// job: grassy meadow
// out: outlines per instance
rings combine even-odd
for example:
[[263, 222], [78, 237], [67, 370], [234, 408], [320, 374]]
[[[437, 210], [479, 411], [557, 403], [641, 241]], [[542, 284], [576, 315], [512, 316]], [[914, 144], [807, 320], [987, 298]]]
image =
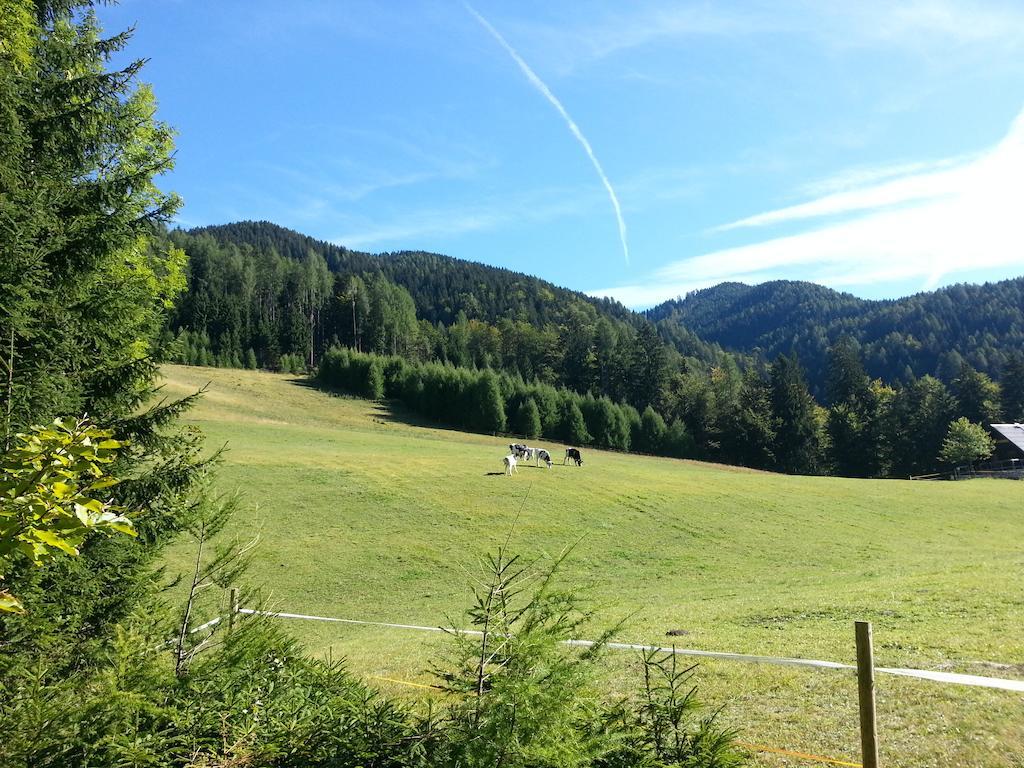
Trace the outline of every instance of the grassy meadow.
[[[511, 547], [527, 556], [552, 556], [575, 544], [562, 578], [581, 588], [596, 611], [594, 631], [624, 619], [617, 640], [764, 655], [807, 657], [853, 663], [853, 619], [873, 621], [877, 663], [1024, 679], [1024, 483], [986, 480], [946, 483], [791, 477], [694, 462], [585, 450], [583, 468], [560, 465], [562, 446], [536, 441], [557, 457], [552, 470], [523, 466], [514, 478], [500, 475], [509, 440], [434, 428], [379, 404], [320, 392], [288, 376], [245, 371], [167, 366], [164, 393], [174, 397], [211, 385], [188, 421], [202, 426], [211, 449], [227, 445], [217, 487], [240, 491], [246, 503], [235, 524], [242, 531], [262, 529], [262, 542], [249, 580], [264, 588], [275, 608], [288, 612], [432, 626], [459, 620], [482, 555], [504, 542], [517, 515]], [[750, 743], [859, 761], [855, 684], [853, 673], [708, 661], [697, 670], [701, 695]], [[877, 693], [884, 766], [1024, 765], [1024, 695], [879, 676]], [[426, 667], [444, 638], [429, 633], [295, 621], [288, 626], [313, 652], [345, 657], [358, 675], [429, 683]], [[637, 663], [630, 653], [614, 652], [609, 663], [610, 686], [625, 688]], [[803, 759], [758, 751], [757, 765], [811, 765]], [[183, 543], [168, 554], [170, 570], [184, 570], [194, 553]], [[378, 684], [411, 696], [440, 695], [379, 680]], [[683, 637], [665, 637], [672, 628], [687, 631]]]

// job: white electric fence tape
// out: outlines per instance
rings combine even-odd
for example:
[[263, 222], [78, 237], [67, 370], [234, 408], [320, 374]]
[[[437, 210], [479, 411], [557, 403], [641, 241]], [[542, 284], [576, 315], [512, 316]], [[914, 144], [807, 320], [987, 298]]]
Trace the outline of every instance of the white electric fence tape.
[[[855, 666], [831, 661], [777, 657], [634, 644], [607, 642], [606, 647], [619, 650], [654, 651], [682, 655], [754, 663], [846, 670], [856, 670]], [[1013, 680], [964, 674], [912, 669], [875, 667], [875, 672], [899, 676], [918, 678], [937, 682], [1024, 692], [1024, 681]], [[473, 630], [461, 630], [424, 626], [338, 618], [240, 608], [238, 613], [289, 619], [307, 620], [411, 630], [478, 635], [483, 633]], [[586, 640], [566, 640], [563, 644], [579, 647], [591, 647], [596, 643]]]

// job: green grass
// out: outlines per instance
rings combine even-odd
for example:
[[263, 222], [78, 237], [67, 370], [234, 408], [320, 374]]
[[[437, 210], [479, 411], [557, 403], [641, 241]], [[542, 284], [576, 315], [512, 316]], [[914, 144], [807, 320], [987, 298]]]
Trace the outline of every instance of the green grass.
[[[584, 450], [584, 467], [522, 468], [516, 477], [498, 476], [509, 440], [420, 426], [383, 406], [320, 392], [278, 374], [168, 366], [165, 393], [180, 396], [210, 381], [210, 389], [189, 420], [202, 426], [211, 447], [229, 446], [217, 483], [224, 490], [240, 489], [247, 503], [239, 529], [262, 527], [262, 543], [250, 579], [270, 592], [274, 607], [289, 612], [435, 626], [462, 612], [481, 555], [503, 543], [515, 518], [512, 547], [527, 555], [554, 555], [575, 544], [563, 578], [582, 588], [597, 612], [594, 630], [625, 618], [619, 640], [695, 648], [854, 662], [853, 619], [873, 621], [877, 665], [927, 668], [1024, 678], [1024, 483], [986, 480], [946, 483], [792, 477], [684, 461]], [[883, 762], [887, 766], [1018, 765], [1024, 760], [1024, 697], [1018, 694], [881, 676], [878, 691]], [[852, 674], [722, 662], [703, 662], [698, 679], [706, 701], [728, 705], [723, 718], [741, 728], [744, 741], [858, 761], [856, 686]], [[343, 654], [356, 674], [426, 681], [425, 667], [441, 639], [424, 633], [293, 621], [289, 626], [313, 653]], [[611, 672], [620, 686], [635, 660], [624, 652]], [[809, 765], [803, 761], [761, 753], [759, 765]], [[184, 567], [191, 553], [183, 544], [167, 556], [171, 568]], [[666, 638], [669, 629], [687, 629], [683, 638]], [[538, 440], [560, 457], [562, 446]]]

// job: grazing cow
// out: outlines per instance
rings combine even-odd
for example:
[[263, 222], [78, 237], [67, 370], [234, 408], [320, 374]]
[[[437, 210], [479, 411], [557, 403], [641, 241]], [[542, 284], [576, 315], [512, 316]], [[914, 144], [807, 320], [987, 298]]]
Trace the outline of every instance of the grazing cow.
[[524, 444], [510, 444], [509, 446], [512, 455], [519, 459], [532, 460], [535, 452], [535, 450]]
[[574, 461], [577, 466], [582, 466], [583, 462], [579, 449], [573, 448], [567, 448], [565, 452], [565, 457], [563, 460], [563, 465], [568, 461]]
[[538, 467], [541, 460], [545, 461], [547, 468], [551, 469], [552, 463], [551, 456], [547, 450], [543, 449], [536, 449], [535, 456], [536, 454], [536, 464]]
[[518, 472], [517, 467], [517, 458], [513, 455], [509, 455], [504, 457], [503, 461], [505, 469], [505, 474], [510, 475]]

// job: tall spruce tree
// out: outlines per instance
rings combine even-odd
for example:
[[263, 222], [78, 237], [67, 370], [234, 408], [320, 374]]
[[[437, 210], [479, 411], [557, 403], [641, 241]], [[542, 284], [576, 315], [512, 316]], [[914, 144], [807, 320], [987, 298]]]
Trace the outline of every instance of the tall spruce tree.
[[776, 438], [777, 423], [772, 410], [771, 393], [768, 383], [755, 371], [751, 370], [744, 375], [736, 406], [728, 415], [721, 433], [721, 444], [723, 455], [745, 466], [766, 469], [776, 466], [774, 449]]
[[14, 2], [10, 12], [17, 25], [0, 50], [0, 179], [0, 331], [3, 380], [1, 391], [4, 434], [33, 422], [84, 412], [124, 416], [136, 407], [154, 372], [154, 339], [163, 319], [163, 311], [182, 286], [183, 253], [165, 245], [156, 246], [149, 235], [178, 208], [178, 198], [159, 191], [153, 180], [172, 166], [172, 132], [156, 118], [153, 94], [136, 80], [143, 61], [108, 72], [107, 61], [128, 43], [128, 32], [104, 38], [88, 3]]
[[572, 445], [583, 445], [591, 442], [591, 437], [587, 429], [582, 412], [574, 397], [563, 392], [564, 397], [561, 403], [559, 433], [563, 440]]
[[664, 420], [651, 406], [647, 406], [641, 417], [640, 444], [636, 447], [642, 451], [654, 454], [660, 453], [663, 449], [667, 430]]
[[863, 366], [858, 348], [851, 339], [843, 339], [829, 349], [827, 392], [830, 405], [827, 424], [831, 462], [837, 474], [846, 476], [867, 477], [880, 475], [883, 471], [883, 432], [878, 399]]
[[473, 386], [473, 403], [474, 409], [472, 426], [478, 431], [491, 433], [504, 431], [506, 427], [506, 416], [504, 408], [504, 400], [502, 396], [498, 378], [493, 371], [485, 370], [478, 378]]
[[804, 375], [796, 356], [782, 356], [777, 357], [770, 370], [770, 386], [772, 409], [776, 425], [775, 454], [778, 468], [785, 472], [795, 474], [812, 474], [820, 470], [821, 442], [814, 401], [809, 392]]
[[516, 415], [515, 427], [515, 431], [519, 434], [529, 439], [534, 439], [540, 436], [541, 430], [541, 421], [539, 411], [535, 401], [532, 397], [527, 397], [520, 405]]
[[[45, 652], [50, 676], [88, 669], [90, 656], [104, 647], [115, 625], [129, 616], [151, 589], [150, 565], [161, 545], [184, 523], [208, 464], [198, 459], [200, 438], [165, 430], [193, 399], [146, 408], [161, 353], [161, 330], [167, 308], [183, 286], [183, 254], [160, 237], [160, 224], [177, 208], [177, 198], [158, 191], [154, 179], [171, 166], [171, 130], [155, 119], [153, 95], [137, 81], [141, 60], [110, 72], [107, 61], [129, 41], [127, 32], [104, 39], [88, 2], [6, 3], [0, 58], [0, 293], [0, 337], [4, 338], [2, 404], [5, 443], [17, 428], [83, 413], [125, 445], [108, 471], [122, 481], [105, 492], [112, 503], [127, 510], [140, 536], [131, 540], [86, 538], [77, 556], [36, 569], [25, 557], [3, 562], [8, 582], [27, 608], [27, 615], [0, 621], [5, 670], [16, 669]], [[16, 33], [6, 34], [10, 19], [18, 21]]]
[[629, 378], [630, 385], [629, 400], [635, 407], [640, 408], [657, 403], [668, 380], [668, 366], [666, 348], [653, 325], [649, 323], [642, 323], [633, 344], [633, 355], [630, 367]]

